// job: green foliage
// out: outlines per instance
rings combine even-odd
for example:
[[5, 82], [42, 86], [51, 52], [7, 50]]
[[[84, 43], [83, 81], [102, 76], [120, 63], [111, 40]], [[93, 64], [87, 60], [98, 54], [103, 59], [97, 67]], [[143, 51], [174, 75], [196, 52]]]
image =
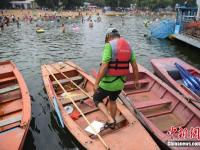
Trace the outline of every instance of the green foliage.
[[67, 8], [73, 8], [81, 6], [83, 4], [83, 0], [59, 0], [64, 3], [62, 4]]
[[134, 3], [134, 0], [105, 0], [105, 4], [108, 6], [111, 6], [112, 8], [119, 7], [129, 7], [131, 6], [129, 5]]
[[[181, 3], [183, 4], [186, 0], [36, 0], [39, 6], [49, 8], [56, 8], [60, 7], [59, 5], [59, 1], [61, 2], [63, 7], [66, 8], [75, 8], [77, 5], [78, 7], [80, 6], [84, 3], [82, 2], [88, 2], [94, 5], [101, 6], [111, 6], [112, 8], [121, 7], [130, 7], [130, 4], [137, 4], [137, 7], [142, 7], [140, 8], [148, 7], [152, 9], [159, 8], [164, 8], [168, 6], [170, 6], [174, 7], [176, 3]], [[12, 0], [0, 0], [0, 8], [4, 8], [9, 6], [9, 2]], [[194, 6], [196, 5], [196, 0], [187, 0], [188, 2], [189, 5]]]
[[87, 2], [91, 3], [93, 5], [102, 6], [100, 7], [105, 6], [105, 0], [87, 0]]
[[42, 7], [53, 8], [58, 7], [58, 0], [36, 0], [37, 4]]
[[9, 2], [12, 0], [0, 0], [0, 8], [4, 8], [9, 6]]
[[[36, 0], [39, 6], [44, 7], [51, 8], [55, 8], [59, 7], [59, 0]], [[60, 0], [60, 1], [65, 8], [73, 8], [77, 6], [81, 6], [83, 2], [83, 0]]]
[[[168, 6], [170, 6], [174, 7], [176, 3], [183, 4], [186, 0], [135, 0], [135, 4], [136, 3], [138, 7], [143, 7], [141, 8], [148, 7], [152, 9], [159, 8], [164, 8]], [[188, 5], [192, 6], [196, 6], [195, 5], [196, 0], [187, 0], [188, 1]]]

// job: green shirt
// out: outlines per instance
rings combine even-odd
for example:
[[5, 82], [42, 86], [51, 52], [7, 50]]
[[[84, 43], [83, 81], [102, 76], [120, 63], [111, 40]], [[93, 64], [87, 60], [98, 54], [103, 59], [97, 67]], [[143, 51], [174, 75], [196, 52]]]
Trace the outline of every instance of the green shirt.
[[[101, 81], [112, 81], [117, 77], [113, 76], [109, 76], [105, 75], [101, 80], [99, 84], [99, 88], [100, 87], [105, 90], [110, 91], [118, 91], [123, 89], [124, 87], [124, 83], [120, 78], [115, 81], [111, 83], [106, 83]], [[112, 55], [112, 48], [110, 44], [108, 43], [106, 43], [104, 48], [102, 60], [102, 63], [109, 63], [111, 61]], [[132, 50], [131, 62], [134, 62], [136, 59], [135, 53]], [[121, 77], [124, 79], [122, 80], [125, 80], [125, 76]]]

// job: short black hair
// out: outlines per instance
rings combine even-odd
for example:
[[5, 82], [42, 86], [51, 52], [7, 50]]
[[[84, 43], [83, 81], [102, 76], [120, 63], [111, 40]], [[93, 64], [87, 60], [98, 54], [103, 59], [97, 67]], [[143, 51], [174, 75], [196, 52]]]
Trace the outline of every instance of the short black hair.
[[111, 33], [109, 35], [113, 37], [118, 37], [119, 39], [120, 35], [117, 29], [113, 29]]

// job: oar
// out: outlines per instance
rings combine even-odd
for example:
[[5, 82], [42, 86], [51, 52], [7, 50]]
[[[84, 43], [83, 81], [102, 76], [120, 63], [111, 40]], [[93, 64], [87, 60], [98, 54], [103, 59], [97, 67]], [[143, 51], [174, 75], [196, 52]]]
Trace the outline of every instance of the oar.
[[144, 118], [142, 113], [138, 110], [128, 96], [126, 96], [126, 94], [122, 89], [122, 94], [119, 95], [120, 100], [123, 102], [133, 115], [137, 115], [136, 116], [140, 121], [140, 123], [141, 121], [143, 125], [154, 134], [154, 133], [146, 122], [145, 122], [143, 118]]
[[[63, 62], [63, 64], [69, 65], [69, 66], [74, 68], [75, 69], [87, 74], [88, 73], [83, 70], [77, 67], [70, 64], [66, 62]], [[62, 67], [65, 68], [67, 66]]]
[[72, 80], [70, 80], [72, 79], [67, 76], [62, 72], [60, 71], [62, 70], [59, 70], [55, 67], [52, 65], [51, 65], [56, 71], [60, 73], [66, 78], [75, 86], [80, 90], [87, 96], [91, 99], [94, 99], [92, 97], [79, 86]]
[[61, 88], [62, 89], [64, 93], [68, 95], [68, 97], [73, 104], [83, 117], [93, 131], [97, 136], [102, 143], [105, 147], [107, 149], [109, 149], [108, 145], [107, 145], [101, 137], [96, 131], [89, 121], [77, 105], [72, 98], [72, 97], [69, 96], [68, 93], [61, 84], [51, 71], [47, 66], [48, 65], [44, 65], [47, 70], [52, 76]]
[[[181, 84], [182, 87], [186, 89], [186, 90], [190, 92], [197, 97], [200, 97], [190, 89], [183, 84]], [[200, 101], [200, 100], [199, 99], [199, 101]]]
[[[56, 94], [54, 90], [53, 91], [53, 87], [51, 83], [50, 86], [50, 87], [54, 94], [53, 99], [52, 97], [54, 107], [55, 109], [55, 111], [57, 115], [60, 122], [62, 128], [64, 128], [64, 125], [62, 116], [59, 109], [58, 104], [56, 97]], [[49, 80], [50, 82], [50, 79]]]
[[62, 119], [60, 111], [58, 106], [56, 97], [54, 95], [53, 97], [53, 102], [55, 109], [55, 110], [57, 114], [62, 128], [64, 128], [64, 126], [63, 119]]

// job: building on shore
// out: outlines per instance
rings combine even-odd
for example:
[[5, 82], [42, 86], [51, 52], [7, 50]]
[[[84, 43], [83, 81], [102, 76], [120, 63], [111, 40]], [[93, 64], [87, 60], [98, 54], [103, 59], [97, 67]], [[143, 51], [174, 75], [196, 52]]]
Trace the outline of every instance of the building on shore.
[[17, 9], [15, 8], [26, 9], [33, 9], [37, 7], [37, 2], [36, 4], [35, 0], [26, 0], [22, 1], [11, 1], [10, 3], [12, 8]]

